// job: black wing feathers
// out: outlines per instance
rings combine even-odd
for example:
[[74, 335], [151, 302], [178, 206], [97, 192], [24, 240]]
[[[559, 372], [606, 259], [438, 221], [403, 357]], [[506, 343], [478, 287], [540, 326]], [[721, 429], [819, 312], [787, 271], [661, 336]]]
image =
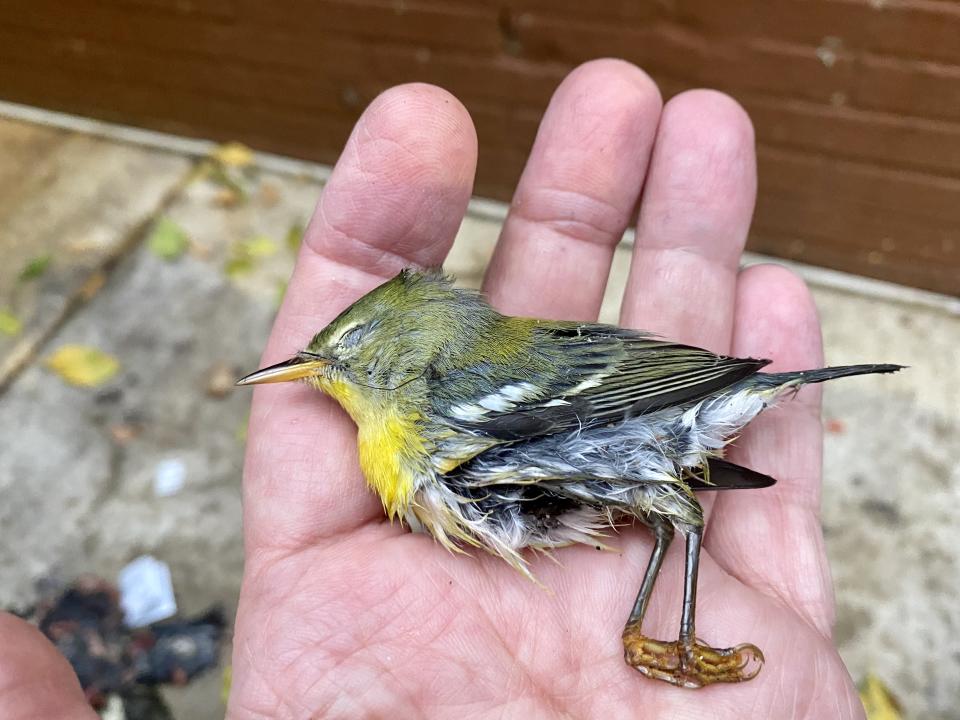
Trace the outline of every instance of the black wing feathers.
[[769, 487], [775, 484], [776, 480], [772, 477], [718, 458], [709, 458], [708, 463], [708, 472], [706, 477], [694, 477], [684, 478], [692, 490], [699, 491], [737, 489], [756, 489]]
[[464, 423], [472, 430], [494, 438], [510, 441], [615, 422], [667, 408], [699, 401], [754, 374], [770, 361], [721, 356], [702, 349], [657, 340], [642, 334], [603, 325], [578, 325], [540, 330], [553, 336], [549, 346], [555, 354], [554, 374], [536, 378], [540, 387], [538, 395], [498, 412], [486, 412], [483, 417]]

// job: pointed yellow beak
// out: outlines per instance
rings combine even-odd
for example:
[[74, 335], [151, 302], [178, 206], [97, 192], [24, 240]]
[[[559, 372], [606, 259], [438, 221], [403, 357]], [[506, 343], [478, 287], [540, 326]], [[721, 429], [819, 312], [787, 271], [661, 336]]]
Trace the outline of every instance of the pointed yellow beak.
[[292, 381], [305, 378], [317, 374], [321, 369], [329, 364], [328, 359], [296, 356], [295, 357], [277, 364], [256, 371], [238, 380], [236, 385], [241, 386]]

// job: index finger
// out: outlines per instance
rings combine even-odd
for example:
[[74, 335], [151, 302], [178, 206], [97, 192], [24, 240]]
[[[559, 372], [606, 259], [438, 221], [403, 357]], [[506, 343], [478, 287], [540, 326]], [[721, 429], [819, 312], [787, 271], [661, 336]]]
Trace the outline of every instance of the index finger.
[[[452, 242], [471, 195], [477, 148], [476, 135], [468, 113], [452, 95], [434, 86], [416, 84], [392, 88], [374, 100], [358, 121], [318, 203], [262, 360], [267, 365], [286, 359], [305, 346], [311, 337], [349, 304], [408, 265], [440, 265]], [[357, 464], [356, 427], [332, 400], [305, 386], [288, 384], [256, 387], [250, 417], [244, 483], [244, 525], [248, 553], [265, 548], [293, 549], [354, 527], [380, 514], [379, 503], [365, 486]]]

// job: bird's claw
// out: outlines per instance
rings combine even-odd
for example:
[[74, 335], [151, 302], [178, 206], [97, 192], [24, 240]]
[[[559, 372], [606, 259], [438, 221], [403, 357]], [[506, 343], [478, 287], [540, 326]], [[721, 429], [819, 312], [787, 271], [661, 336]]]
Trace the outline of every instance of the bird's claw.
[[685, 644], [679, 641], [665, 642], [652, 639], [640, 634], [639, 627], [628, 625], [623, 632], [624, 655], [626, 663], [648, 677], [664, 681], [677, 686], [692, 688], [698, 688], [715, 683], [743, 682], [754, 678], [759, 672], [764, 662], [763, 651], [751, 644], [742, 644], [732, 648], [716, 649], [696, 641]]

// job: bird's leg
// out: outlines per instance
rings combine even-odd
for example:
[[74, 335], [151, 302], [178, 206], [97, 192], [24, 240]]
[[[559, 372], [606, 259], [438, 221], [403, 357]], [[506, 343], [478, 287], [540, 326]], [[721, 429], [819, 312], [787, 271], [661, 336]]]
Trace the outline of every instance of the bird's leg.
[[743, 644], [732, 648], [718, 649], [702, 644], [695, 638], [695, 613], [698, 566], [703, 529], [702, 525], [687, 525], [684, 594], [679, 639], [674, 642], [657, 641], [641, 634], [641, 623], [650, 593], [672, 533], [672, 529], [663, 541], [663, 532], [654, 524], [654, 531], [657, 538], [637, 601], [623, 632], [625, 661], [644, 675], [679, 686], [695, 688], [718, 682], [740, 682], [754, 678], [761, 668], [764, 660], [762, 652], [755, 645]]
[[654, 585], [661, 569], [664, 557], [673, 539], [674, 533], [672, 525], [660, 516], [651, 514], [645, 517], [644, 521], [651, 527], [654, 533], [655, 542], [646, 571], [633, 608], [627, 622], [627, 628], [634, 625], [639, 629], [647, 609]]

